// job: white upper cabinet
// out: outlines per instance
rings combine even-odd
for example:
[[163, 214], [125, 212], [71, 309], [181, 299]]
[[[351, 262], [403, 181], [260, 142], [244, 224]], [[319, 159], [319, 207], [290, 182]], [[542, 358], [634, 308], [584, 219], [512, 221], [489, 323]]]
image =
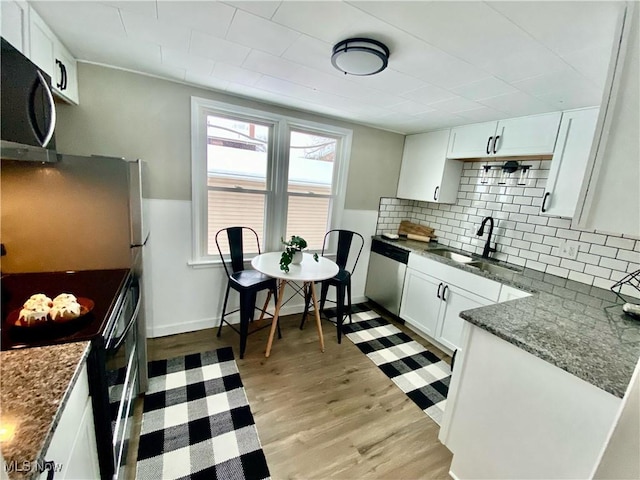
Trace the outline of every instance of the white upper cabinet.
[[640, 144], [637, 139], [640, 128], [640, 90], [639, 61], [640, 57], [639, 38], [640, 23], [639, 16], [640, 5], [635, 2], [627, 2], [625, 15], [620, 18], [620, 35], [619, 50], [612, 51], [612, 60], [600, 116], [596, 130], [596, 137], [578, 202], [578, 206], [573, 223], [579, 228], [640, 237]]
[[54, 47], [54, 51], [55, 73], [52, 80], [54, 91], [60, 96], [74, 104], [79, 104], [79, 98], [77, 76], [77, 63], [74, 57], [68, 51], [61, 42], [56, 39]]
[[561, 112], [550, 113], [476, 124], [460, 126], [452, 129], [447, 154], [447, 158], [473, 158], [499, 156], [549, 155], [553, 153], [561, 117]]
[[19, 0], [0, 0], [1, 16], [1, 29], [2, 37], [10, 43], [15, 48], [26, 56], [29, 56], [29, 6], [25, 1]]
[[52, 89], [57, 96], [71, 103], [79, 104], [77, 76], [77, 62], [33, 8], [30, 8], [29, 17], [30, 59], [34, 63], [51, 77]]
[[541, 208], [541, 215], [547, 215], [572, 218], [575, 212], [590, 153], [599, 112], [599, 107], [563, 112], [557, 144], [553, 157]]
[[499, 156], [542, 155], [553, 154], [561, 118], [561, 112], [553, 112], [545, 114], [529, 116], [511, 119], [500, 120], [497, 125], [495, 137], [493, 143], [492, 154]]
[[397, 197], [401, 198], [441, 203], [455, 203], [456, 201], [462, 167], [462, 161], [447, 160], [446, 155], [450, 130], [440, 130], [421, 134], [408, 135], [405, 139], [400, 175], [397, 192]]
[[33, 8], [30, 8], [29, 21], [30, 54], [29, 59], [52, 78], [53, 84], [54, 70], [54, 54], [55, 36], [46, 24]]
[[452, 128], [450, 138], [447, 155], [448, 158], [465, 158], [486, 157], [492, 155], [493, 140], [496, 132], [497, 122], [490, 122], [466, 125]]

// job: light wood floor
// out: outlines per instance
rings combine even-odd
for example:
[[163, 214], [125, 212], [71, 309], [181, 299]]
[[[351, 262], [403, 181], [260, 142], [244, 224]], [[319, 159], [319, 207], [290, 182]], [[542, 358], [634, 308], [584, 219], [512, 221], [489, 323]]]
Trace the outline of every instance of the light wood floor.
[[[303, 331], [299, 330], [299, 314], [281, 318], [282, 339], [274, 341], [270, 358], [264, 358], [268, 328], [250, 335], [244, 359], [239, 360], [239, 336], [228, 327], [224, 327], [221, 337], [217, 338], [213, 329], [149, 340], [149, 361], [209, 350], [229, 345], [233, 346], [237, 363], [273, 479], [448, 479], [452, 453], [437, 440], [439, 426], [426, 415], [397, 387], [346, 337], [338, 345], [334, 325], [323, 320], [325, 352], [321, 354], [315, 322], [308, 322]], [[140, 400], [136, 406], [136, 421], [130, 454], [136, 454], [142, 407]], [[446, 361], [450, 358], [404, 326], [396, 325]]]

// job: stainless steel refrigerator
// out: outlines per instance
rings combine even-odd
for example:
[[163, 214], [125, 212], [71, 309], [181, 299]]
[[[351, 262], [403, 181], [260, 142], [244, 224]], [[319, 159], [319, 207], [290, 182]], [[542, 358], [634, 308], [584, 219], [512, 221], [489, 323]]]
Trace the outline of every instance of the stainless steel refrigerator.
[[2, 160], [0, 176], [1, 198], [1, 239], [6, 255], [2, 256], [1, 273], [14, 273], [131, 268], [140, 281], [143, 301], [138, 324], [140, 344], [138, 349], [140, 361], [140, 388], [143, 393], [147, 389], [146, 312], [144, 305], [145, 289], [144, 267], [145, 250], [150, 236], [147, 211], [148, 205], [148, 189], [145, 163], [141, 160], [131, 161], [113, 157], [59, 155], [56, 163], [23, 162]]

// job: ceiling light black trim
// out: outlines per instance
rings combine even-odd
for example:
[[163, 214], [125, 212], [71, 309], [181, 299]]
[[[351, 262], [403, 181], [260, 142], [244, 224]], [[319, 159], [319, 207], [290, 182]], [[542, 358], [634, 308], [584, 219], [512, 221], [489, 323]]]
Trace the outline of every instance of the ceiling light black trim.
[[[361, 76], [373, 75], [382, 71], [387, 67], [390, 52], [387, 46], [380, 42], [372, 39], [357, 37], [359, 38], [352, 38], [341, 41], [334, 45], [331, 58], [331, 62], [334, 67], [346, 74]], [[350, 51], [364, 52], [378, 57], [382, 62], [381, 67], [377, 70], [365, 73], [355, 73], [350, 71], [346, 71], [338, 66], [337, 61], [338, 57]]]

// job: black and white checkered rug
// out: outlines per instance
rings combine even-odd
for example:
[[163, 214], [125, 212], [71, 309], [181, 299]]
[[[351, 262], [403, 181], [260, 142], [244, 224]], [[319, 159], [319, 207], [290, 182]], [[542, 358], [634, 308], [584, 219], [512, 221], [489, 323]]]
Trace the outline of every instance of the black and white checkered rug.
[[268, 479], [270, 475], [258, 436], [254, 421], [234, 358], [232, 348], [228, 347], [213, 351], [149, 363], [149, 388], [144, 400], [144, 409], [138, 453], [137, 478], [141, 480], [164, 479], [202, 479], [249, 480]]
[[[451, 366], [397, 328], [382, 318], [365, 304], [352, 306], [352, 325], [346, 318], [342, 330], [350, 340], [415, 403], [440, 426], [445, 409], [451, 374]], [[335, 317], [335, 309], [327, 309], [324, 313]]]

